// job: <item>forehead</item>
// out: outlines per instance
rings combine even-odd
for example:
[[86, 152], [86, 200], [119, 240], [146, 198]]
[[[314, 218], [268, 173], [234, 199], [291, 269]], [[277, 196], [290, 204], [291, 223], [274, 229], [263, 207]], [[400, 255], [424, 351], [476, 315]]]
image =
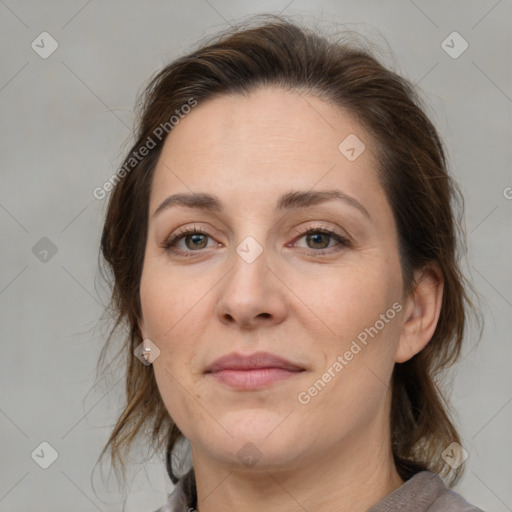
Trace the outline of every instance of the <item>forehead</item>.
[[270, 196], [284, 187], [310, 189], [316, 186], [341, 188], [349, 194], [378, 184], [372, 141], [367, 133], [352, 116], [330, 103], [309, 94], [277, 88], [262, 87], [246, 95], [233, 94], [217, 96], [198, 103], [172, 130], [167, 138], [155, 171], [152, 203], [162, 200], [170, 189], [186, 192], [234, 188], [239, 192], [244, 189], [254, 196], [261, 194]]

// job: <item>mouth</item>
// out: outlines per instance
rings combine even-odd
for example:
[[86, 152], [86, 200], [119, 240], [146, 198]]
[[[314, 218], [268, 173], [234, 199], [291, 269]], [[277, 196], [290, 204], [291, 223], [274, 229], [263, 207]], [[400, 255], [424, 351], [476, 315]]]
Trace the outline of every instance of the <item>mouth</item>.
[[262, 388], [270, 385], [276, 382], [285, 380], [296, 376], [305, 371], [305, 369], [298, 365], [287, 360], [271, 354], [261, 352], [249, 355], [244, 355], [233, 353], [223, 357], [217, 360], [206, 369], [205, 374], [230, 387], [245, 390], [252, 390]]

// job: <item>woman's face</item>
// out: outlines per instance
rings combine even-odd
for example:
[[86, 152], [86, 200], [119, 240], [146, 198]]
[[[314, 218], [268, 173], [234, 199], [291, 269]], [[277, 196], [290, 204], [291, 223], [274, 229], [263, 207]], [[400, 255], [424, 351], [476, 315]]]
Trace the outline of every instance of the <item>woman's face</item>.
[[[155, 171], [150, 200], [148, 234], [140, 292], [143, 317], [141, 332], [159, 348], [160, 354], [153, 364], [158, 387], [168, 412], [191, 443], [195, 457], [206, 457], [230, 466], [285, 467], [340, 449], [353, 449], [387, 431], [390, 392], [389, 381], [395, 360], [403, 317], [402, 275], [399, 259], [397, 234], [392, 212], [377, 176], [374, 149], [367, 133], [348, 115], [316, 97], [273, 88], [261, 88], [248, 96], [228, 95], [200, 103], [174, 127], [167, 139]], [[290, 367], [267, 362], [268, 370], [242, 369], [228, 363], [209, 374], [215, 361], [228, 354], [248, 355], [264, 352], [290, 362]], [[186, 201], [168, 199], [178, 193], [187, 196]], [[174, 235], [178, 236], [169, 248], [165, 244]]]

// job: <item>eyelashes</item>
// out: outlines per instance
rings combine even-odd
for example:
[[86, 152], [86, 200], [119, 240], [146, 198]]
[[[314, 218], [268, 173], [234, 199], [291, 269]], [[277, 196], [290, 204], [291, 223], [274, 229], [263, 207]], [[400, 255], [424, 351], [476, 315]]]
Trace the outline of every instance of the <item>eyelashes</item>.
[[[307, 241], [311, 240], [314, 237], [318, 237], [319, 234], [321, 238], [329, 238], [329, 245], [331, 240], [337, 241], [338, 245], [334, 246], [316, 249], [310, 250], [310, 254], [319, 255], [338, 252], [351, 246], [350, 240], [344, 236], [331, 229], [319, 226], [313, 227], [301, 232], [295, 240], [299, 240], [305, 237]], [[318, 243], [317, 241], [313, 241], [313, 243]]]
[[[176, 248], [177, 243], [181, 240], [194, 235], [199, 235], [205, 237], [210, 237], [210, 234], [206, 231], [199, 227], [193, 226], [192, 228], [188, 228], [178, 232], [167, 239], [164, 245], [164, 249], [170, 252], [188, 252]], [[193, 252], [199, 252], [197, 251], [190, 251]]]
[[[188, 257], [202, 253], [209, 246], [203, 246], [203, 243], [209, 238], [213, 239], [209, 232], [199, 227], [193, 226], [182, 230], [172, 235], [166, 239], [162, 246], [167, 252], [174, 255]], [[320, 226], [315, 226], [301, 232], [295, 237], [294, 242], [286, 244], [287, 247], [294, 247], [297, 241], [306, 236], [306, 243], [318, 244], [322, 245], [322, 240], [329, 239], [328, 246], [333, 239], [338, 244], [330, 247], [312, 248], [306, 248], [306, 254], [315, 256], [335, 253], [351, 247], [352, 245], [349, 239], [333, 230]], [[187, 241], [189, 241], [197, 248], [187, 250], [176, 247], [183, 239], [187, 248], [188, 246]], [[216, 242], [211, 247], [220, 245]]]

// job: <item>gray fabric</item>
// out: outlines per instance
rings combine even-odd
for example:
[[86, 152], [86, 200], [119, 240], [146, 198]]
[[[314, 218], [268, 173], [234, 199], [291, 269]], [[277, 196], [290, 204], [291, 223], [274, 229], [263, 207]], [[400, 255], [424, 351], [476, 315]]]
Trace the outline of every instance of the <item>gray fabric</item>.
[[415, 475], [401, 486], [391, 493], [378, 503], [368, 510], [368, 512], [483, 512], [482, 510], [468, 503], [462, 496], [450, 489], [447, 489], [441, 478], [436, 474], [427, 471], [423, 471]]
[[[441, 478], [435, 473], [424, 471], [415, 475], [366, 512], [483, 512], [482, 510], [470, 504], [461, 496], [452, 490], [447, 488]], [[178, 483], [169, 497], [168, 503], [154, 512], [188, 512], [195, 509], [191, 505], [196, 503], [192, 496], [187, 500], [185, 488], [193, 482], [193, 474], [189, 473], [182, 479]]]

